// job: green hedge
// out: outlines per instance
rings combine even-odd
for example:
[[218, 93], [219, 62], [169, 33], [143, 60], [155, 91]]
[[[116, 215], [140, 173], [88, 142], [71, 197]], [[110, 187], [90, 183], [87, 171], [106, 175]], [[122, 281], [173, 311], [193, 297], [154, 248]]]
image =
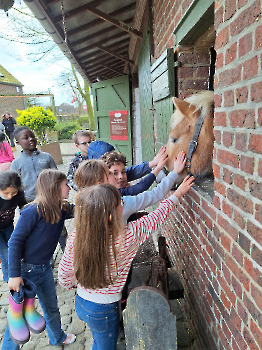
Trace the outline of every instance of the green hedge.
[[80, 126], [78, 122], [76, 121], [73, 122], [59, 123], [56, 124], [56, 129], [59, 133], [59, 140], [64, 139], [72, 139], [72, 136], [74, 132], [80, 129]]

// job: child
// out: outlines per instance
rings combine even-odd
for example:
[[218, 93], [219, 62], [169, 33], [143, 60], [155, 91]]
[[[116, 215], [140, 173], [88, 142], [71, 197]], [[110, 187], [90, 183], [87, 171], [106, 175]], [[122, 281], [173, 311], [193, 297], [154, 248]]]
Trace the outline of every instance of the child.
[[158, 209], [144, 217], [123, 227], [121, 220], [123, 210], [120, 193], [115, 187], [109, 184], [102, 184], [83, 189], [77, 195], [76, 200], [75, 217], [76, 229], [68, 239], [65, 252], [59, 265], [59, 283], [66, 288], [70, 288], [77, 284], [77, 294], [75, 300], [76, 311], [79, 318], [87, 323], [92, 332], [94, 338], [93, 349], [101, 349], [114, 350], [116, 346], [119, 328], [119, 302], [129, 269], [133, 259], [140, 245], [147, 239], [149, 235], [161, 225], [183, 195], [192, 187], [194, 178], [188, 176], [173, 194], [159, 205]]
[[[77, 338], [72, 334], [66, 335], [61, 328], [61, 321], [58, 307], [53, 274], [50, 264], [50, 260], [54, 252], [64, 224], [65, 219], [73, 217], [73, 206], [66, 201], [70, 188], [67, 183], [66, 175], [57, 170], [49, 169], [43, 171], [39, 176], [36, 187], [37, 189], [37, 195], [35, 201], [27, 205], [23, 210], [12, 235], [9, 241], [9, 279], [8, 284], [9, 290], [19, 291], [20, 284], [23, 285], [23, 277], [33, 282], [36, 286], [36, 293], [43, 311], [50, 345], [64, 344], [70, 344]], [[10, 339], [9, 328], [7, 325], [3, 341], [2, 349], [7, 350], [20, 348]]]
[[[116, 186], [119, 190], [122, 196], [136, 195], [142, 192], [147, 190], [152, 185], [160, 171], [162, 170], [168, 158], [165, 147], [162, 147], [159, 152], [156, 156], [153, 161], [147, 163], [150, 170], [145, 172], [141, 171], [142, 166], [146, 165], [146, 162], [140, 165], [126, 168], [126, 158], [123, 154], [115, 152], [106, 153], [106, 154], [100, 158], [103, 159], [107, 165], [111, 173], [115, 176], [116, 182]], [[136, 184], [132, 186], [128, 186], [128, 182], [139, 178], [143, 176], [150, 171], [151, 173], [142, 179]], [[159, 165], [159, 158], [164, 157], [164, 162]], [[151, 169], [154, 167], [156, 168], [151, 172]]]
[[88, 159], [87, 152], [90, 143], [95, 140], [93, 133], [87, 130], [77, 130], [73, 135], [72, 137], [76, 147], [78, 148], [80, 152], [76, 153], [69, 166], [67, 177], [69, 184], [73, 189], [77, 191], [77, 188], [74, 183], [74, 176], [75, 172], [79, 166], [83, 161]]
[[10, 169], [11, 164], [14, 159], [14, 158], [11, 147], [8, 142], [5, 142], [5, 134], [1, 132], [0, 133], [0, 172], [2, 172]]
[[[174, 169], [161, 182], [158, 186], [149, 191], [145, 191], [135, 196], [124, 196], [123, 198], [124, 206], [122, 218], [123, 223], [125, 224], [131, 215], [155, 204], [165, 197], [173, 186], [178, 177], [184, 168], [185, 162], [186, 161], [184, 152], [180, 152], [177, 158], [174, 159]], [[76, 172], [75, 177], [75, 182], [80, 191], [81, 190], [86, 187], [102, 183], [109, 183], [117, 188], [117, 184], [114, 176], [105, 164], [100, 160], [89, 160], [84, 162], [83, 162]], [[160, 159], [159, 163], [161, 163], [160, 168], [165, 161], [165, 155], [163, 155], [162, 160]]]
[[21, 176], [23, 185], [25, 189], [25, 195], [27, 202], [29, 202], [35, 199], [36, 193], [35, 187], [37, 179], [42, 170], [52, 168], [57, 169], [56, 164], [54, 160], [50, 154], [43, 152], [39, 151], [36, 146], [37, 141], [33, 132], [29, 128], [25, 126], [21, 126], [15, 130], [14, 134], [17, 142], [22, 148], [21, 155], [13, 161], [11, 165], [11, 169], [17, 172]]
[[21, 210], [27, 203], [25, 199], [20, 176], [14, 171], [6, 171], [0, 174], [0, 257], [2, 260], [2, 265], [3, 280], [8, 283], [8, 240], [9, 240], [14, 228], [13, 224], [15, 212], [17, 205]]

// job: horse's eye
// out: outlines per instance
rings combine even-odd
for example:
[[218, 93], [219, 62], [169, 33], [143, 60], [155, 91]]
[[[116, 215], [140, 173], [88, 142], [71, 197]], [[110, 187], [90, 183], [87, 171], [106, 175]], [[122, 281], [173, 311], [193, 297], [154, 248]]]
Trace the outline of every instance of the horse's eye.
[[174, 143], [178, 140], [176, 139], [171, 137], [169, 138], [170, 142]]

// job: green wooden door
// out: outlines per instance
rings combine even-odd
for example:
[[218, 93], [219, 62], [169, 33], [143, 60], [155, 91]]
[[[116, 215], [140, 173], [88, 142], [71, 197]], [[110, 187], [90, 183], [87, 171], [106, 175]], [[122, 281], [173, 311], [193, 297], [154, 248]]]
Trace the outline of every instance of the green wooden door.
[[152, 95], [151, 80], [151, 69], [150, 54], [149, 35], [147, 30], [146, 30], [141, 48], [139, 53], [138, 62], [139, 93], [140, 107], [141, 133], [142, 157], [143, 161], [149, 161], [153, 159], [155, 154], [154, 122], [152, 109], [153, 107]]
[[[93, 97], [94, 101], [94, 112], [97, 134], [97, 139], [104, 141], [114, 146], [117, 151], [122, 153], [126, 156], [129, 166], [132, 165], [131, 129], [130, 114], [130, 102], [129, 79], [127, 75], [121, 77], [99, 82], [92, 84]], [[116, 123], [122, 119], [122, 123]], [[116, 119], [114, 119], [114, 115], [116, 115]]]

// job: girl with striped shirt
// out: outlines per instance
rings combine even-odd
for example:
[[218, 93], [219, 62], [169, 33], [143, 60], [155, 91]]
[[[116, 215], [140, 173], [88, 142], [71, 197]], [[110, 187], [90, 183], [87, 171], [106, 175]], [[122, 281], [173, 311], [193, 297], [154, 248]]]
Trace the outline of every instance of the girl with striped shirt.
[[172, 211], [179, 200], [193, 185], [194, 178], [188, 176], [169, 198], [161, 202], [158, 208], [147, 216], [123, 226], [121, 219], [123, 210], [120, 193], [115, 187], [109, 184], [102, 184], [84, 188], [76, 195], [75, 218], [76, 229], [68, 239], [65, 252], [59, 265], [58, 277], [60, 285], [68, 289], [77, 285], [77, 293], [75, 301], [76, 312], [79, 318], [87, 323], [94, 337], [93, 350], [114, 350], [117, 342], [119, 327], [119, 311], [118, 307], [124, 285], [133, 259], [140, 246], [165, 220], [168, 214]]

